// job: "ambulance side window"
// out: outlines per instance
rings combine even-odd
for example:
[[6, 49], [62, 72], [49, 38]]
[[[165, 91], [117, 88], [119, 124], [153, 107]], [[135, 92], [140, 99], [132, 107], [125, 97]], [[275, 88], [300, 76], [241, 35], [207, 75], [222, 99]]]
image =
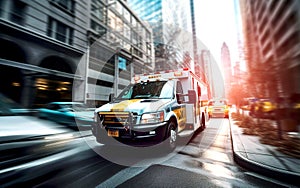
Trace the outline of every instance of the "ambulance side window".
[[183, 91], [182, 86], [180, 81], [177, 81], [176, 92], [176, 93], [181, 94], [183, 94]]
[[[180, 81], [177, 81], [176, 88], [176, 94], [183, 94], [183, 92], [182, 85]], [[184, 100], [185, 102], [184, 97], [185, 96], [181, 96], [179, 95], [180, 98], [178, 99], [183, 102]]]

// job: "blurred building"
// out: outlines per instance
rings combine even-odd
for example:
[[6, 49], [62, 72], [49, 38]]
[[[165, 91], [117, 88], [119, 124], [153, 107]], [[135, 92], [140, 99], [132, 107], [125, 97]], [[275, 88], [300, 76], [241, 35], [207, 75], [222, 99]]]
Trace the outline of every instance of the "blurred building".
[[119, 94], [121, 90], [127, 86], [134, 74], [148, 72], [154, 70], [154, 53], [152, 31], [147, 24], [142, 21], [127, 5], [126, 1], [121, 0], [109, 1], [107, 3], [103, 0], [92, 0], [89, 9], [89, 21], [90, 26], [88, 31], [89, 53], [86, 95], [85, 98], [86, 102], [98, 106], [108, 101], [110, 93]]
[[[88, 17], [85, 7], [87, 6], [86, 1], [76, 1], [70, 0], [62, 1], [54, 0], [44, 1], [0, 0], [0, 43], [2, 47], [0, 53], [0, 78], [1, 82], [0, 87], [1, 92], [27, 107], [31, 107], [35, 104], [41, 104], [49, 101], [50, 99], [63, 101], [72, 99], [72, 89], [73, 79], [78, 80], [79, 83], [83, 83], [84, 77], [75, 74], [78, 63], [84, 54], [86, 49], [87, 39], [86, 35], [88, 26]], [[85, 68], [82, 73], [85, 74]]]
[[[241, 89], [247, 85], [247, 73], [241, 69], [241, 65], [240, 62], [236, 62], [236, 63], [233, 67], [232, 84], [238, 85]], [[248, 88], [243, 88], [246, 89]]]
[[[214, 96], [215, 96], [214, 82], [213, 77], [214, 72], [213, 68], [213, 64], [216, 63], [211, 55], [210, 51], [208, 50], [204, 50], [202, 49], [200, 56], [200, 58], [199, 67], [200, 71], [199, 69], [198, 71], [196, 67], [196, 73], [197, 71], [202, 73], [201, 77], [203, 78], [206, 83], [209, 83], [209, 91], [211, 92], [208, 92], [209, 94], [208, 98], [210, 99]], [[200, 68], [200, 67], [204, 67], [202, 68]]]
[[225, 89], [225, 96], [222, 97], [228, 98], [228, 97], [232, 82], [232, 70], [231, 63], [230, 52], [228, 47], [225, 42], [222, 44], [221, 51], [221, 62], [223, 70], [224, 81]]
[[127, 0], [128, 4], [136, 13], [143, 20], [148, 22], [151, 26], [153, 30], [153, 38], [155, 46], [155, 70], [167, 70], [179, 68], [183, 66], [189, 67], [194, 71], [194, 61], [193, 44], [192, 27], [190, 1], [174, 0], [155, 0], [151, 1], [145, 0]]
[[112, 87], [116, 86], [116, 93], [127, 84], [133, 74], [153, 69], [154, 55], [151, 30], [127, 7], [126, 1], [118, 0], [113, 1], [109, 0], [63, 0], [33, 1], [15, 0], [0, 0], [0, 43], [2, 47], [0, 54], [0, 92], [6, 95], [27, 107], [34, 107], [52, 101], [69, 101], [73, 100], [99, 104], [108, 101], [108, 95], [113, 91]]
[[241, 10], [244, 28], [245, 43], [246, 51], [245, 56], [250, 76], [249, 82], [256, 86], [257, 90], [252, 90], [253, 94], [258, 96], [275, 98], [279, 96], [289, 96], [293, 93], [300, 93], [300, 11], [300, 0], [272, 0], [266, 1], [240, 0]]

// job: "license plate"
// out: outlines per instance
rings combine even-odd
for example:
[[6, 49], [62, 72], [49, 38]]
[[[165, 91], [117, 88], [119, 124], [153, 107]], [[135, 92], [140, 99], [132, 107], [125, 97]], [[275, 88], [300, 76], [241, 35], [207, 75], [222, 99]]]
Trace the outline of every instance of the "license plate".
[[119, 137], [119, 131], [117, 130], [108, 130], [108, 136], [115, 137]]

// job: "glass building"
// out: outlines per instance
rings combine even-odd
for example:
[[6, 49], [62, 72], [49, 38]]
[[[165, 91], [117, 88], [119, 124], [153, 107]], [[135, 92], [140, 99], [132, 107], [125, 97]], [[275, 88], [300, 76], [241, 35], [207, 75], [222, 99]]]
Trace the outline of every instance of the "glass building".
[[151, 1], [143, 0], [127, 0], [128, 4], [135, 13], [143, 20], [150, 24], [153, 30], [153, 37], [155, 48], [155, 70], [165, 70], [177, 68], [184, 66], [190, 66], [190, 62], [185, 62], [194, 60], [193, 54], [193, 50], [191, 18], [191, 14], [189, 1], [171, 0], [155, 0]]

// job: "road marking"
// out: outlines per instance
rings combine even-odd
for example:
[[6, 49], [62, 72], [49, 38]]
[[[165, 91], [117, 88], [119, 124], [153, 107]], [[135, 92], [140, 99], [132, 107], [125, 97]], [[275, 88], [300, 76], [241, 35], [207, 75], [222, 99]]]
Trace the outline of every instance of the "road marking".
[[103, 182], [97, 186], [95, 187], [100, 188], [115, 187], [134, 177], [136, 176], [145, 170], [148, 166], [146, 167], [130, 167], [120, 171], [116, 174], [110, 178]]

